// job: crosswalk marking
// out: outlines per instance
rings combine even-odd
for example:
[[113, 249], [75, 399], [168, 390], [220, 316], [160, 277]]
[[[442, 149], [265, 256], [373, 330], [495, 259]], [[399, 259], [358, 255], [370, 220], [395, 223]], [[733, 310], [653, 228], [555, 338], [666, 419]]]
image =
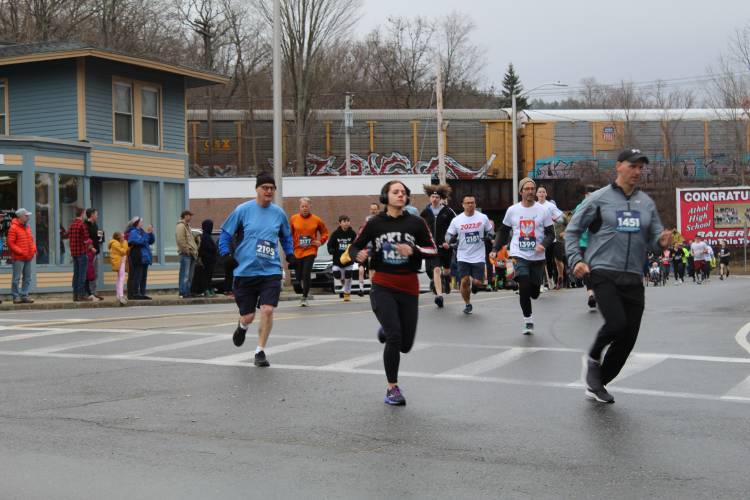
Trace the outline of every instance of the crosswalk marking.
[[611, 383], [614, 385], [619, 383], [623, 380], [636, 374], [651, 368], [670, 358], [668, 355], [652, 354], [645, 354], [633, 353], [628, 359], [625, 365], [618, 375]]
[[442, 373], [439, 375], [446, 376], [474, 376], [488, 372], [518, 360], [534, 352], [539, 350], [535, 348], [520, 348], [512, 348], [507, 350], [462, 366], [457, 367]]
[[722, 399], [729, 400], [742, 400], [750, 398], [750, 376], [748, 376], [724, 395], [723, 394]]
[[[373, 363], [383, 359], [383, 355], [382, 351], [378, 351], [378, 352], [352, 358], [338, 362], [326, 365], [320, 367], [321, 370], [344, 371], [352, 370], [358, 367]], [[420, 344], [414, 346], [411, 351], [412, 353], [426, 349], [431, 346], [428, 344]]]
[[39, 348], [23, 351], [26, 353], [50, 353], [63, 351], [77, 348], [93, 346], [114, 342], [135, 339], [155, 335], [159, 332], [143, 332], [141, 333], [134, 333], [124, 334], [114, 337], [99, 338], [61, 344]]
[[[227, 335], [218, 335], [211, 337], [206, 337], [169, 344], [162, 345], [128, 352], [120, 354], [120, 356], [129, 356], [133, 357], [144, 356], [159, 352], [175, 350], [202, 345], [227, 339]], [[153, 334], [158, 334], [161, 332], [156, 332]]]
[[[275, 354], [324, 344], [332, 341], [331, 339], [323, 338], [315, 338], [313, 339], [307, 339], [274, 346], [267, 347], [266, 351], [269, 356]], [[254, 351], [251, 350], [231, 355], [219, 357], [207, 360], [215, 364], [225, 364], [230, 365], [247, 361], [254, 358]], [[228, 340], [229, 337], [224, 338]]]
[[0, 336], [0, 342], [8, 342], [12, 341], [23, 340], [40, 337], [54, 335], [59, 335], [67, 333], [71, 333], [66, 330], [49, 330], [41, 330], [33, 331], [28, 333], [18, 334], [6, 336]]

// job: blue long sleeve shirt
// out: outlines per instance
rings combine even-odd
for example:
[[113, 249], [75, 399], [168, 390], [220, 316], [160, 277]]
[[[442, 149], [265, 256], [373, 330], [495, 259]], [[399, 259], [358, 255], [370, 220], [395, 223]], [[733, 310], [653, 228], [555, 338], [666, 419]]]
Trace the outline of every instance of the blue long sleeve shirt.
[[282, 270], [278, 246], [280, 242], [286, 255], [293, 254], [293, 248], [291, 231], [287, 217], [283, 209], [273, 203], [266, 207], [261, 207], [254, 199], [238, 205], [221, 226], [221, 232], [219, 240], [219, 251], [221, 255], [228, 255], [231, 251], [231, 239], [240, 227], [243, 231], [243, 238], [234, 251], [234, 256], [239, 265], [234, 271], [234, 276], [248, 277], [282, 275]]

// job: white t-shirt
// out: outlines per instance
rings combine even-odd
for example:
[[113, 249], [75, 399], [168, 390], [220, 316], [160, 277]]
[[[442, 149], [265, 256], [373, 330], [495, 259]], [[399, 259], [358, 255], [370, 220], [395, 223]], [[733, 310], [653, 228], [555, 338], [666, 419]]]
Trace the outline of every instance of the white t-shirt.
[[708, 252], [709, 254], [709, 248], [707, 244], [703, 241], [699, 243], [693, 242], [691, 245], [691, 253], [693, 254], [694, 260], [699, 260], [701, 261], [709, 259]]
[[544, 229], [553, 224], [549, 209], [536, 202], [530, 207], [524, 207], [520, 202], [508, 208], [502, 223], [512, 228], [512, 238], [509, 247], [509, 256], [532, 261], [538, 261], [545, 260], [545, 252], [535, 252], [536, 245], [541, 243], [544, 238]]
[[464, 213], [457, 215], [452, 221], [446, 233], [446, 241], [450, 241], [454, 235], [458, 235], [457, 260], [461, 262], [474, 263], [485, 263], [485, 235], [493, 231], [488, 218], [485, 214], [475, 211], [472, 216], [468, 216]]
[[558, 208], [553, 200], [546, 200], [546, 203], [536, 202], [545, 208], [549, 210], [552, 220], [555, 221], [562, 215], [562, 211]]

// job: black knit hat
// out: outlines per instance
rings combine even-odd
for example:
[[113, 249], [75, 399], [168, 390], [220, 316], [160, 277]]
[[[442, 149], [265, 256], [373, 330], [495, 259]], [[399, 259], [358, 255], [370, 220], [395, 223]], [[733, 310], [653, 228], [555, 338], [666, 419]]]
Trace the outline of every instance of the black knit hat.
[[271, 184], [276, 187], [275, 179], [272, 174], [266, 172], [262, 172], [257, 175], [256, 180], [256, 188], [262, 185], [267, 184]]

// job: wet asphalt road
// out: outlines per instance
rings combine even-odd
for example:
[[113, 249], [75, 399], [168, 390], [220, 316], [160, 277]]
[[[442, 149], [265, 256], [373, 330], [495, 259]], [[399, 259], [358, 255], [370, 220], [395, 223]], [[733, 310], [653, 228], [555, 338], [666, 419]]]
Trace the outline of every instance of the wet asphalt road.
[[288, 302], [280, 307], [268, 351], [271, 369], [252, 368], [252, 336], [240, 350], [230, 343], [236, 315], [232, 305], [18, 312], [0, 316], [0, 378], [2, 382], [0, 462], [2, 498], [160, 498], [678, 498], [748, 498], [750, 446], [750, 347], [743, 329], [750, 321], [750, 279], [739, 277], [726, 282], [647, 289], [647, 308], [636, 352], [611, 388], [617, 404], [602, 406], [585, 401], [580, 383], [581, 357], [601, 323], [600, 315], [587, 311], [583, 290], [544, 293], [534, 305], [537, 335], [523, 338], [517, 296], [509, 293], [481, 293], [474, 297], [475, 315], [463, 316], [458, 296], [452, 293], [444, 310], [435, 310], [430, 296], [423, 295], [416, 349], [402, 359], [400, 383], [409, 402], [405, 408], [385, 407], [380, 343], [374, 339], [376, 324], [366, 297], [345, 305], [331, 297], [316, 299], [307, 310]]

